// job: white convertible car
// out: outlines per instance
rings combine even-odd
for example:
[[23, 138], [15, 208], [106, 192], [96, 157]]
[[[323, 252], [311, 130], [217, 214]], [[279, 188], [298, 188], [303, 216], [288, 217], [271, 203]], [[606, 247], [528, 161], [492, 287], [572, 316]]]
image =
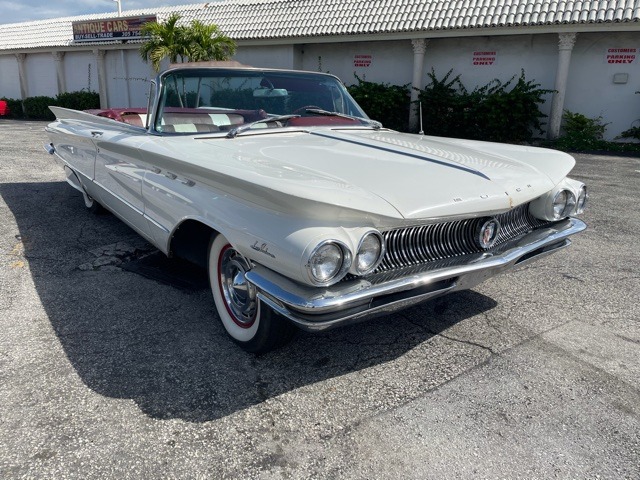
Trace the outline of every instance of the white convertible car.
[[575, 162], [570, 155], [546, 149], [398, 133], [368, 118], [335, 76], [319, 73], [234, 67], [191, 65], [167, 69], [152, 84], [148, 109], [118, 109], [83, 112], [51, 107], [58, 119], [46, 128], [51, 142], [46, 148], [65, 169], [68, 183], [80, 192], [88, 209], [107, 208], [167, 255], [181, 257], [207, 267], [217, 313], [230, 337], [247, 351], [263, 352], [287, 342], [295, 327], [315, 331], [366, 319], [458, 290], [471, 288], [490, 277], [569, 246], [569, 237], [587, 227], [573, 215], [582, 213], [588, 196], [585, 184], [567, 177]]

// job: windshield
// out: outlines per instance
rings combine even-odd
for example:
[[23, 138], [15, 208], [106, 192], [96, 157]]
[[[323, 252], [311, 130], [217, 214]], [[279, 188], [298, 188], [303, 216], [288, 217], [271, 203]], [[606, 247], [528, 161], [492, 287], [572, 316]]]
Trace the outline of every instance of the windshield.
[[[276, 126], [353, 125], [369, 124], [368, 118], [348, 93], [345, 87], [334, 77], [329, 75], [300, 72], [246, 70], [190, 69], [171, 72], [163, 77], [161, 97], [154, 127], [156, 131], [164, 133], [186, 133], [227, 132], [243, 126], [243, 131], [251, 124], [250, 128], [267, 128]], [[282, 119], [283, 115], [295, 117]]]

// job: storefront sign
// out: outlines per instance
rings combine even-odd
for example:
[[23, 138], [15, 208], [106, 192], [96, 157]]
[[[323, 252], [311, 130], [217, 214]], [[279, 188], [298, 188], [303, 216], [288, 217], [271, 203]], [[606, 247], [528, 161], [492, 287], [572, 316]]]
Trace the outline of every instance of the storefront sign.
[[496, 62], [497, 51], [474, 51], [472, 58], [472, 64], [475, 66], [485, 66], [492, 65]]
[[151, 16], [131, 17], [83, 21], [72, 22], [73, 33], [75, 42], [86, 42], [116, 40], [127, 40], [141, 38], [141, 34], [140, 30], [145, 23], [156, 21], [156, 15]]
[[635, 61], [637, 52], [637, 48], [608, 48], [606, 55], [606, 63], [611, 64], [629, 64]]
[[357, 54], [355, 55], [354, 56], [354, 67], [362, 68], [364, 67], [365, 68], [370, 66], [372, 62], [372, 55]]

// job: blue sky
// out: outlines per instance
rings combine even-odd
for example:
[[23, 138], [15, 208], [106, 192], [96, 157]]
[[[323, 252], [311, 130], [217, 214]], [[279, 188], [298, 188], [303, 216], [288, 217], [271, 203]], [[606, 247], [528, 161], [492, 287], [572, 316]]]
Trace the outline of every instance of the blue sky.
[[[117, 3], [112, 0], [24, 0], [15, 1], [0, 0], [0, 24], [21, 22], [95, 13], [102, 13], [113, 12], [117, 14]], [[152, 7], [169, 6], [203, 2], [196, 0], [121, 0], [122, 11]]]

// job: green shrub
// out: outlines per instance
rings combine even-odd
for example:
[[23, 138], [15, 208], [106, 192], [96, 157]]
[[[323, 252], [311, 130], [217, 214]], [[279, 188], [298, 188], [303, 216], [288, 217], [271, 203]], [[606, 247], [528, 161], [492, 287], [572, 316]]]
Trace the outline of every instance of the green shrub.
[[99, 93], [85, 90], [78, 91], [58, 94], [55, 100], [55, 105], [62, 107], [76, 110], [99, 109], [100, 107]]
[[[51, 106], [60, 106], [66, 108], [78, 110], [96, 109], [100, 108], [100, 101], [98, 92], [80, 91], [58, 94], [55, 98], [46, 96], [27, 97], [24, 101], [5, 98], [1, 100], [6, 100], [10, 110], [9, 118], [25, 118], [43, 120], [53, 120], [55, 117], [48, 107]], [[24, 104], [24, 112], [22, 106]]]
[[30, 119], [53, 120], [55, 117], [48, 107], [51, 105], [56, 105], [56, 101], [54, 98], [45, 96], [36, 96], [34, 97], [29, 97], [23, 100], [25, 116]]
[[631, 138], [638, 140], [640, 140], [640, 127], [638, 126], [634, 126], [636, 127], [632, 127], [629, 129], [624, 131], [619, 135], [615, 137], [616, 139]]
[[427, 134], [439, 136], [468, 138], [469, 132], [473, 130], [467, 123], [468, 112], [473, 106], [473, 99], [460, 80], [460, 74], [450, 79], [453, 70], [449, 71], [442, 79], [438, 80], [433, 69], [428, 75], [431, 81], [424, 90], [420, 90], [418, 100], [422, 105], [422, 123], [423, 129]]
[[538, 107], [544, 102], [544, 96], [553, 90], [541, 89], [539, 84], [526, 80], [523, 70], [514, 85], [515, 76], [505, 83], [496, 79], [481, 87], [477, 87], [471, 92], [461, 82], [459, 74], [451, 79], [452, 69], [442, 79], [438, 79], [433, 69], [429, 74], [430, 82], [419, 94], [419, 100], [422, 104], [423, 126], [425, 133], [433, 135], [503, 142], [515, 142], [531, 141], [536, 133], [543, 134], [541, 119], [545, 117]]
[[[640, 126], [634, 126], [624, 131], [619, 135], [615, 137], [616, 139], [631, 138], [638, 140], [640, 140]], [[640, 91], [636, 91], [635, 94], [640, 94]]]
[[17, 119], [25, 117], [24, 116], [22, 105], [22, 101], [20, 100], [3, 97], [0, 100], [6, 101], [10, 112], [7, 118], [13, 118]]
[[602, 123], [603, 118], [600, 116], [593, 118], [589, 118], [582, 114], [578, 113], [574, 113], [567, 110], [563, 113], [562, 134], [555, 142], [555, 147], [562, 150], [573, 151], [607, 150], [612, 142], [602, 140], [607, 124]]
[[353, 74], [359, 83], [347, 87], [349, 92], [370, 118], [381, 122], [385, 127], [396, 130], [408, 132], [408, 125], [410, 101], [409, 85], [399, 86], [386, 83], [369, 82]]
[[[582, 114], [565, 111], [563, 115], [562, 134], [559, 138], [542, 142], [542, 146], [567, 151], [589, 152], [600, 151], [611, 153], [630, 153], [637, 154], [640, 150], [640, 143], [632, 143], [610, 142], [603, 139], [607, 124], [602, 123], [603, 118], [600, 116], [593, 118], [589, 118]], [[615, 138], [620, 138], [633, 136], [634, 129], [640, 135], [640, 128], [635, 127]], [[623, 135], [628, 132], [630, 135]]]
[[503, 84], [496, 80], [496, 84], [479, 93], [483, 96], [473, 111], [476, 120], [479, 138], [500, 142], [514, 142], [531, 141], [536, 133], [543, 134], [541, 119], [547, 117], [539, 110], [539, 105], [544, 103], [543, 96], [554, 91], [546, 89], [541, 89], [539, 84], [526, 80], [523, 70], [514, 85], [511, 87], [516, 77], [512, 77], [509, 81]]

